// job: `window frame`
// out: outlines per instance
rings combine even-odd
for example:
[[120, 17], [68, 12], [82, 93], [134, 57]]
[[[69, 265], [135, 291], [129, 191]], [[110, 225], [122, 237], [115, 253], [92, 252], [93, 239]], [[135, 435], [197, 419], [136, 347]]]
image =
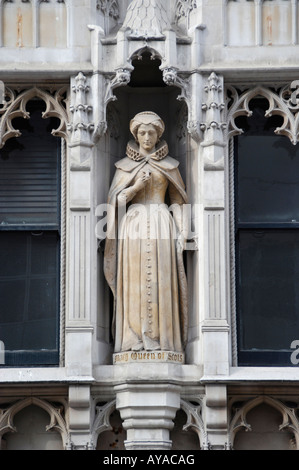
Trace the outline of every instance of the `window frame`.
[[[232, 348], [233, 352], [232, 356], [233, 366], [244, 367], [292, 367], [297, 364], [292, 364], [291, 359], [292, 349], [285, 350], [253, 351], [248, 352], [240, 350], [240, 345], [241, 331], [240, 327], [242, 320], [239, 316], [239, 302], [238, 283], [240, 274], [238, 248], [237, 238], [239, 230], [259, 229], [264, 230], [299, 230], [299, 222], [290, 224], [290, 223], [279, 222], [270, 224], [266, 222], [254, 223], [238, 222], [237, 218], [238, 190], [237, 166], [238, 152], [236, 141], [241, 132], [235, 132], [228, 138], [228, 152], [229, 170], [230, 176], [228, 184], [230, 199], [229, 237], [230, 241], [231, 291], [232, 323]], [[246, 103], [248, 107], [250, 100], [256, 97], [253, 93]], [[260, 98], [268, 100], [268, 97], [260, 94], [256, 94]], [[249, 113], [243, 112], [235, 115], [245, 115], [249, 116]], [[247, 95], [250, 96], [250, 89]]]
[[[24, 225], [20, 224], [0, 225], [0, 232], [26, 232], [28, 233], [38, 231], [57, 233], [57, 263], [56, 270], [57, 274], [56, 281], [56, 321], [55, 325], [56, 331], [55, 346], [55, 350], [44, 350], [40, 349], [36, 350], [13, 351], [5, 352], [5, 363], [0, 365], [0, 367], [8, 368], [21, 367], [56, 367], [61, 365], [63, 356], [62, 339], [62, 326], [64, 319], [64, 312], [63, 308], [64, 302], [64, 291], [63, 287], [65, 280], [65, 224], [66, 200], [64, 188], [66, 181], [66, 147], [64, 138], [53, 136], [56, 142], [57, 180], [56, 184], [57, 204], [57, 222], [46, 224], [32, 224]], [[26, 102], [38, 100], [45, 103], [45, 100], [37, 96], [33, 96]], [[41, 113], [40, 119], [43, 118]]]

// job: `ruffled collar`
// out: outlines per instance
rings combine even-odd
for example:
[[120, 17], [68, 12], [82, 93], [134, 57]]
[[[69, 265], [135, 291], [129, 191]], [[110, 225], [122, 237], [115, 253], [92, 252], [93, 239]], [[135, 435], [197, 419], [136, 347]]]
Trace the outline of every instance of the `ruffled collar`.
[[169, 151], [167, 143], [165, 141], [161, 141], [157, 146], [154, 152], [151, 154], [145, 157], [141, 155], [140, 156], [139, 148], [138, 144], [134, 141], [132, 140], [127, 144], [126, 155], [131, 159], [138, 162], [143, 160], [148, 161], [151, 159], [158, 161], [163, 159], [168, 156]]

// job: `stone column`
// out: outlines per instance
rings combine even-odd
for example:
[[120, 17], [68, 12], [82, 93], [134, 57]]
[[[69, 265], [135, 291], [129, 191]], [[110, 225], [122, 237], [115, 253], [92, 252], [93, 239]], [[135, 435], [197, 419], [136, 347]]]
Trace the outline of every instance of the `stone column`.
[[90, 113], [92, 109], [87, 102], [87, 96], [89, 89], [86, 77], [81, 72], [72, 80], [71, 111], [74, 118], [69, 126], [70, 136], [69, 142], [68, 195], [68, 220], [67, 227], [69, 243], [67, 254], [67, 297], [68, 301], [66, 311], [66, 340], [65, 363], [68, 376], [91, 376], [92, 370], [92, 361], [91, 356], [93, 331], [91, 321], [90, 294], [91, 259], [91, 237], [93, 233], [91, 225], [91, 178], [90, 165], [93, 147], [91, 139], [91, 133], [93, 126], [90, 122]]
[[69, 132], [68, 153], [68, 167], [67, 186], [68, 190], [67, 205], [67, 224], [68, 242], [66, 267], [67, 293], [65, 336], [65, 365], [67, 377], [76, 378], [78, 385], [70, 386], [69, 391], [69, 416], [70, 440], [74, 449], [83, 450], [90, 445], [90, 383], [92, 379], [92, 350], [93, 328], [91, 313], [91, 294], [92, 252], [92, 240], [94, 236], [93, 218], [91, 214], [91, 165], [93, 148], [92, 135], [94, 127], [91, 121], [92, 106], [88, 104], [89, 85], [87, 77], [80, 73], [71, 81], [71, 101], [70, 110], [72, 114], [72, 120], [68, 127]]
[[225, 142], [223, 136], [223, 130], [225, 126], [221, 119], [224, 107], [223, 100], [223, 86], [221, 78], [212, 73], [208, 79], [205, 89], [207, 99], [203, 107], [205, 118], [202, 128], [204, 132], [204, 138], [201, 144], [202, 158], [202, 199], [201, 203], [202, 211], [202, 227], [199, 250], [202, 254], [202, 267], [203, 273], [202, 278], [204, 285], [204, 316], [202, 324], [202, 338], [204, 375], [221, 375], [229, 373], [229, 344], [226, 296], [225, 212], [225, 194], [224, 161]]
[[174, 425], [173, 419], [175, 418], [176, 412], [180, 407], [180, 387], [167, 383], [139, 383], [126, 383], [115, 386], [116, 398], [116, 407], [120, 412], [124, 428], [127, 432], [127, 439], [125, 443], [126, 450], [170, 450], [172, 446], [170, 438], [170, 432]]

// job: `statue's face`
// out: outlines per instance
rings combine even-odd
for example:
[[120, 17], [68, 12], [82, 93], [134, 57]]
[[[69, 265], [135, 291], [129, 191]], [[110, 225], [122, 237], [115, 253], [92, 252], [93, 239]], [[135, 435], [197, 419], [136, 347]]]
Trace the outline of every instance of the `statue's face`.
[[137, 140], [141, 148], [147, 152], [149, 152], [154, 149], [155, 146], [158, 140], [158, 134], [156, 128], [151, 124], [141, 124], [138, 129], [137, 136]]

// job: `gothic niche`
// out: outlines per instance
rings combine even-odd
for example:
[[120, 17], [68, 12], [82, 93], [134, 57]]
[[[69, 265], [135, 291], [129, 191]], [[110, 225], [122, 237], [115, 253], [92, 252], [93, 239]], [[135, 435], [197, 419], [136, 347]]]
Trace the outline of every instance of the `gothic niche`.
[[[158, 138], [160, 142], [156, 142], [156, 152], [160, 151], [162, 140], [166, 142], [167, 154], [163, 155], [166, 162], [169, 148], [169, 156], [176, 161], [179, 166], [179, 170], [181, 182], [177, 187], [181, 186], [183, 193], [179, 191], [182, 204], [187, 202], [187, 196], [185, 188], [186, 182], [186, 134], [183, 129], [186, 125], [182, 118], [187, 118], [187, 113], [183, 111], [186, 106], [184, 102], [178, 100], [181, 90], [174, 82], [166, 83], [164, 79], [165, 75], [161, 69], [161, 59], [160, 54], [146, 46], [134, 54], [131, 64], [133, 69], [130, 73], [130, 80], [124, 85], [116, 87], [113, 92], [116, 99], [111, 100], [107, 108], [108, 128], [107, 137], [109, 141], [110, 167], [110, 195], [113, 190], [111, 185], [116, 173], [122, 171], [119, 167], [128, 150], [128, 142], [135, 139], [133, 120], [134, 116], [155, 117], [154, 122], [159, 121], [160, 125]], [[140, 342], [140, 350], [163, 350], [183, 352], [186, 341], [186, 308], [183, 320], [185, 331], [181, 340], [171, 347], [161, 346], [159, 341], [148, 341], [146, 346]], [[112, 330], [114, 334], [114, 353], [131, 350], [131, 348], [123, 345], [117, 331], [117, 326], [113, 321], [118, 318], [115, 314], [113, 297], [117, 301], [119, 297], [111, 294], [111, 318]], [[180, 269], [186, 277], [185, 254], [181, 261]], [[105, 270], [109, 262], [109, 254], [106, 250], [105, 257]], [[139, 346], [134, 343], [133, 347], [134, 351]], [[180, 327], [176, 322], [176, 332]], [[164, 200], [169, 206], [169, 201]], [[186, 288], [183, 294], [186, 295]]]

